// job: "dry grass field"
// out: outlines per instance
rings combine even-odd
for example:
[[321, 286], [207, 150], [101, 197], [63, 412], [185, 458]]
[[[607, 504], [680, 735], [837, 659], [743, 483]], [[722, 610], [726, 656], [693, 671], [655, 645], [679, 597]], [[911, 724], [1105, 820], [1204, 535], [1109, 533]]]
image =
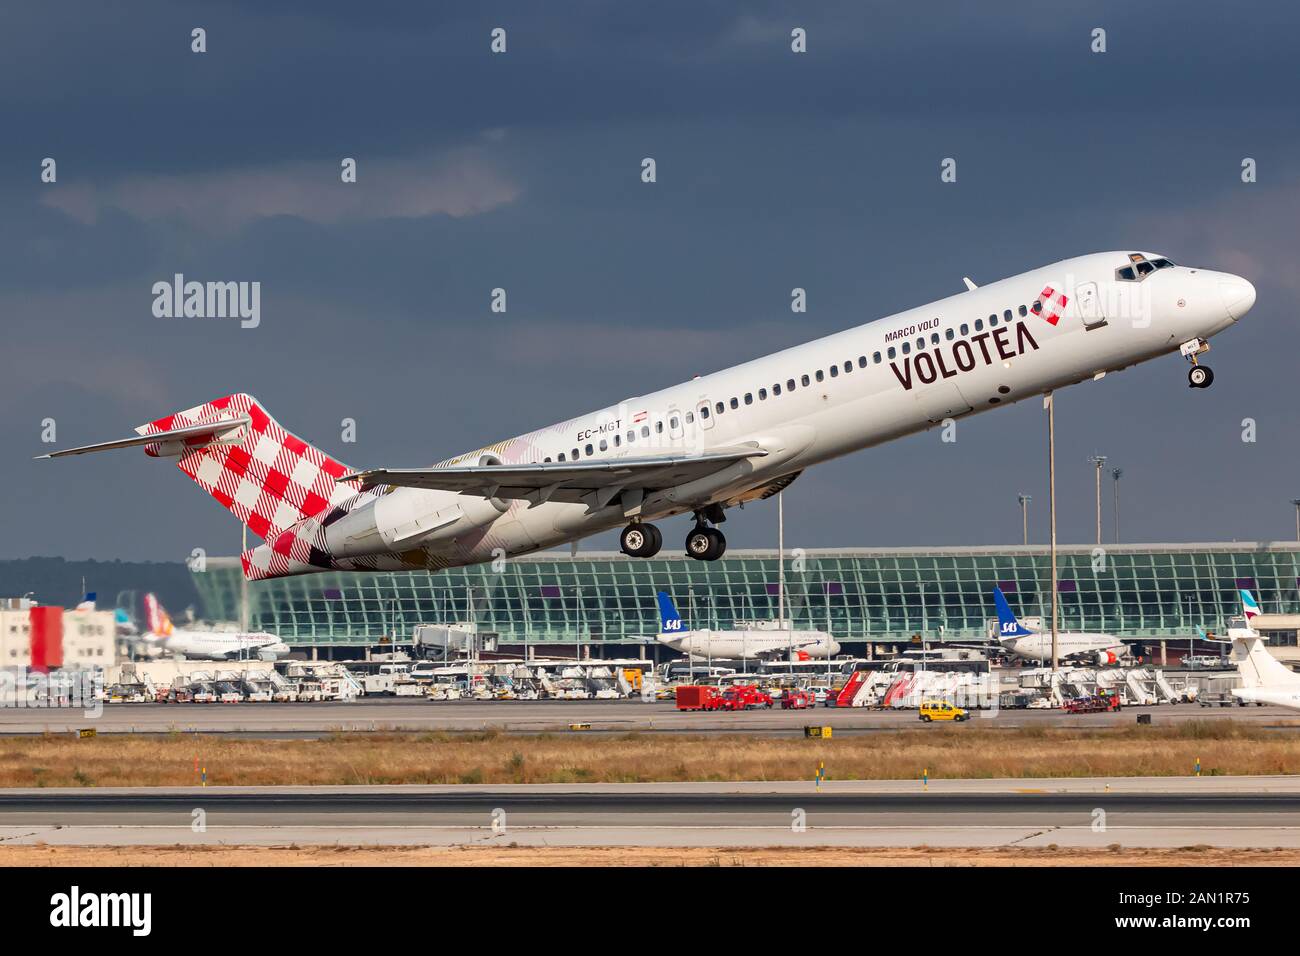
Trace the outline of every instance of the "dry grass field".
[[630, 734], [514, 736], [492, 731], [466, 734], [341, 734], [318, 739], [239, 739], [217, 735], [103, 736], [82, 741], [63, 736], [0, 738], [0, 787], [184, 786], [199, 783], [197, 768], [206, 770], [208, 785], [326, 785], [749, 781], [810, 779], [821, 761], [829, 779], [915, 779], [927, 768], [932, 779], [953, 778], [1189, 775], [1198, 757], [1204, 774], [1300, 774], [1300, 742], [1293, 733], [1216, 720], [1192, 721], [1169, 727], [985, 730], [975, 724], [819, 739]]

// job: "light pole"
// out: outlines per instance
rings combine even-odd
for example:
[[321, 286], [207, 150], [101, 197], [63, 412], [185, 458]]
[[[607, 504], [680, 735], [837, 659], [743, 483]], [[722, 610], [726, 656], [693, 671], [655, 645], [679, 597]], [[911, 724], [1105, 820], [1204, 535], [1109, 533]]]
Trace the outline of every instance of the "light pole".
[[1292, 499], [1292, 502], [1296, 509], [1297, 539], [1300, 542], [1300, 498]]
[[1102, 545], [1102, 520], [1101, 497], [1101, 478], [1102, 468], [1107, 458], [1101, 455], [1094, 455], [1087, 460], [1095, 464], [1096, 472], [1096, 545]]
[[1119, 481], [1123, 473], [1123, 469], [1119, 468], [1113, 468], [1111, 474], [1113, 479], [1114, 527], [1115, 543], [1118, 544], [1120, 540], [1120, 520], [1119, 497]]
[[1032, 496], [1022, 493], [1018, 495], [1018, 499], [1022, 512], [1022, 544], [1027, 545], [1027, 504], [1032, 500]]
[[1047, 392], [1044, 402], [1048, 415], [1049, 510], [1050, 516], [1050, 559], [1051, 593], [1051, 669], [1054, 677], [1057, 670], [1058, 644], [1057, 527], [1056, 523], [1055, 490], [1054, 402], [1053, 392]]

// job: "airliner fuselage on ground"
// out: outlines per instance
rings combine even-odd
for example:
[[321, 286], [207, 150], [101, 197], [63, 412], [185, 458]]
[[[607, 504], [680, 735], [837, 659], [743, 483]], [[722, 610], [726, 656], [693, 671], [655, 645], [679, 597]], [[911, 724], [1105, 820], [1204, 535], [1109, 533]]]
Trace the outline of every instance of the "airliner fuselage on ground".
[[220, 660], [275, 660], [288, 655], [290, 648], [276, 636], [266, 632], [236, 632], [188, 630], [175, 628], [168, 614], [153, 594], [146, 594], [145, 601], [147, 632], [144, 639], [146, 645], [152, 645], [189, 659]]
[[1232, 690], [1232, 694], [1247, 703], [1274, 705], [1300, 710], [1300, 675], [1286, 667], [1267, 650], [1263, 637], [1254, 629], [1252, 621], [1260, 612], [1259, 606], [1250, 591], [1242, 589], [1240, 593], [1244, 612], [1244, 626], [1229, 626], [1228, 639], [1232, 642], [1231, 658], [1236, 666], [1243, 685]]
[[429, 468], [354, 471], [281, 428], [249, 394], [235, 394], [139, 426], [136, 437], [52, 453], [52, 457], [141, 444], [152, 456], [177, 458], [179, 467], [266, 542], [243, 554], [244, 571], [253, 580], [323, 570], [446, 568], [552, 547], [624, 524], [620, 545], [630, 556], [651, 557], [663, 543], [653, 521], [686, 512], [696, 517], [684, 547], [691, 557], [713, 561], [726, 549], [718, 528], [727, 508], [774, 494], [811, 466], [956, 419], [1106, 374], [1180, 349], [1191, 362], [1190, 384], [1204, 388], [1213, 377], [1197, 359], [1208, 347], [1206, 340], [1243, 317], [1255, 301], [1255, 288], [1237, 275], [1177, 266], [1154, 254], [1107, 252], [1065, 260], [878, 320], [476, 450]]
[[[994, 587], [993, 591], [999, 626], [998, 640], [1006, 651], [1014, 656], [1039, 661], [1050, 661], [1052, 654], [1052, 638], [1050, 630], [1031, 630], [1023, 625], [1013, 613], [1000, 587]], [[1062, 632], [1058, 631], [1056, 645], [1058, 659], [1072, 658], [1101, 665], [1114, 664], [1127, 655], [1127, 649], [1121, 640], [1113, 635], [1089, 632]]]
[[755, 628], [741, 628], [730, 630], [688, 629], [670, 596], [664, 592], [658, 592], [657, 597], [660, 612], [661, 628], [658, 641], [693, 658], [718, 660], [773, 659], [826, 659], [840, 652], [840, 645], [825, 632], [810, 630], [797, 630], [787, 627]]

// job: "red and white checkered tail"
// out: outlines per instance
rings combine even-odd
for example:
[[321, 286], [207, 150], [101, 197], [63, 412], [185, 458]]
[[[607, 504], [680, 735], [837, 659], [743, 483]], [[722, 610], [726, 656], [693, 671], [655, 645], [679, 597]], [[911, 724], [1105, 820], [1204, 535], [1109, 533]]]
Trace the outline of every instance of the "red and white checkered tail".
[[238, 393], [161, 418], [135, 430], [144, 436], [230, 421], [229, 430], [194, 429], [198, 434], [145, 445], [146, 453], [155, 456], [177, 456], [178, 467], [261, 538], [274, 539], [300, 521], [316, 515], [358, 494], [358, 482], [339, 483], [335, 481], [350, 469], [280, 426], [251, 395]]

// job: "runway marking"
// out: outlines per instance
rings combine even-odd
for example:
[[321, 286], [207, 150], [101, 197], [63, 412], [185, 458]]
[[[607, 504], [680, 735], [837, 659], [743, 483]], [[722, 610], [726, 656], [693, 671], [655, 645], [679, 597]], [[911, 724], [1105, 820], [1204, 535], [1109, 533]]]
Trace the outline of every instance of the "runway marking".
[[[206, 830], [273, 830], [282, 829], [305, 830], [476, 830], [491, 831], [491, 825], [473, 824], [310, 824], [209, 824]], [[522, 824], [510, 826], [506, 832], [521, 830], [618, 830], [622, 831], [695, 830], [765, 830], [793, 832], [788, 825], [685, 824], [677, 825], [561, 824]], [[805, 831], [954, 831], [1023, 830], [1031, 828], [1033, 824], [945, 825], [900, 825], [809, 825]], [[1300, 831], [1300, 826], [1249, 825], [1216, 825], [1205, 827], [1181, 825], [1108, 825], [1106, 832], [1123, 830], [1156, 831], [1210, 830], [1215, 831]], [[189, 824], [67, 824], [46, 826], [41, 830], [192, 830]], [[1032, 834], [1025, 839], [1048, 832], [1092, 830], [1090, 825], [1059, 825]], [[2, 839], [17, 839], [24, 835], [14, 835]]]

